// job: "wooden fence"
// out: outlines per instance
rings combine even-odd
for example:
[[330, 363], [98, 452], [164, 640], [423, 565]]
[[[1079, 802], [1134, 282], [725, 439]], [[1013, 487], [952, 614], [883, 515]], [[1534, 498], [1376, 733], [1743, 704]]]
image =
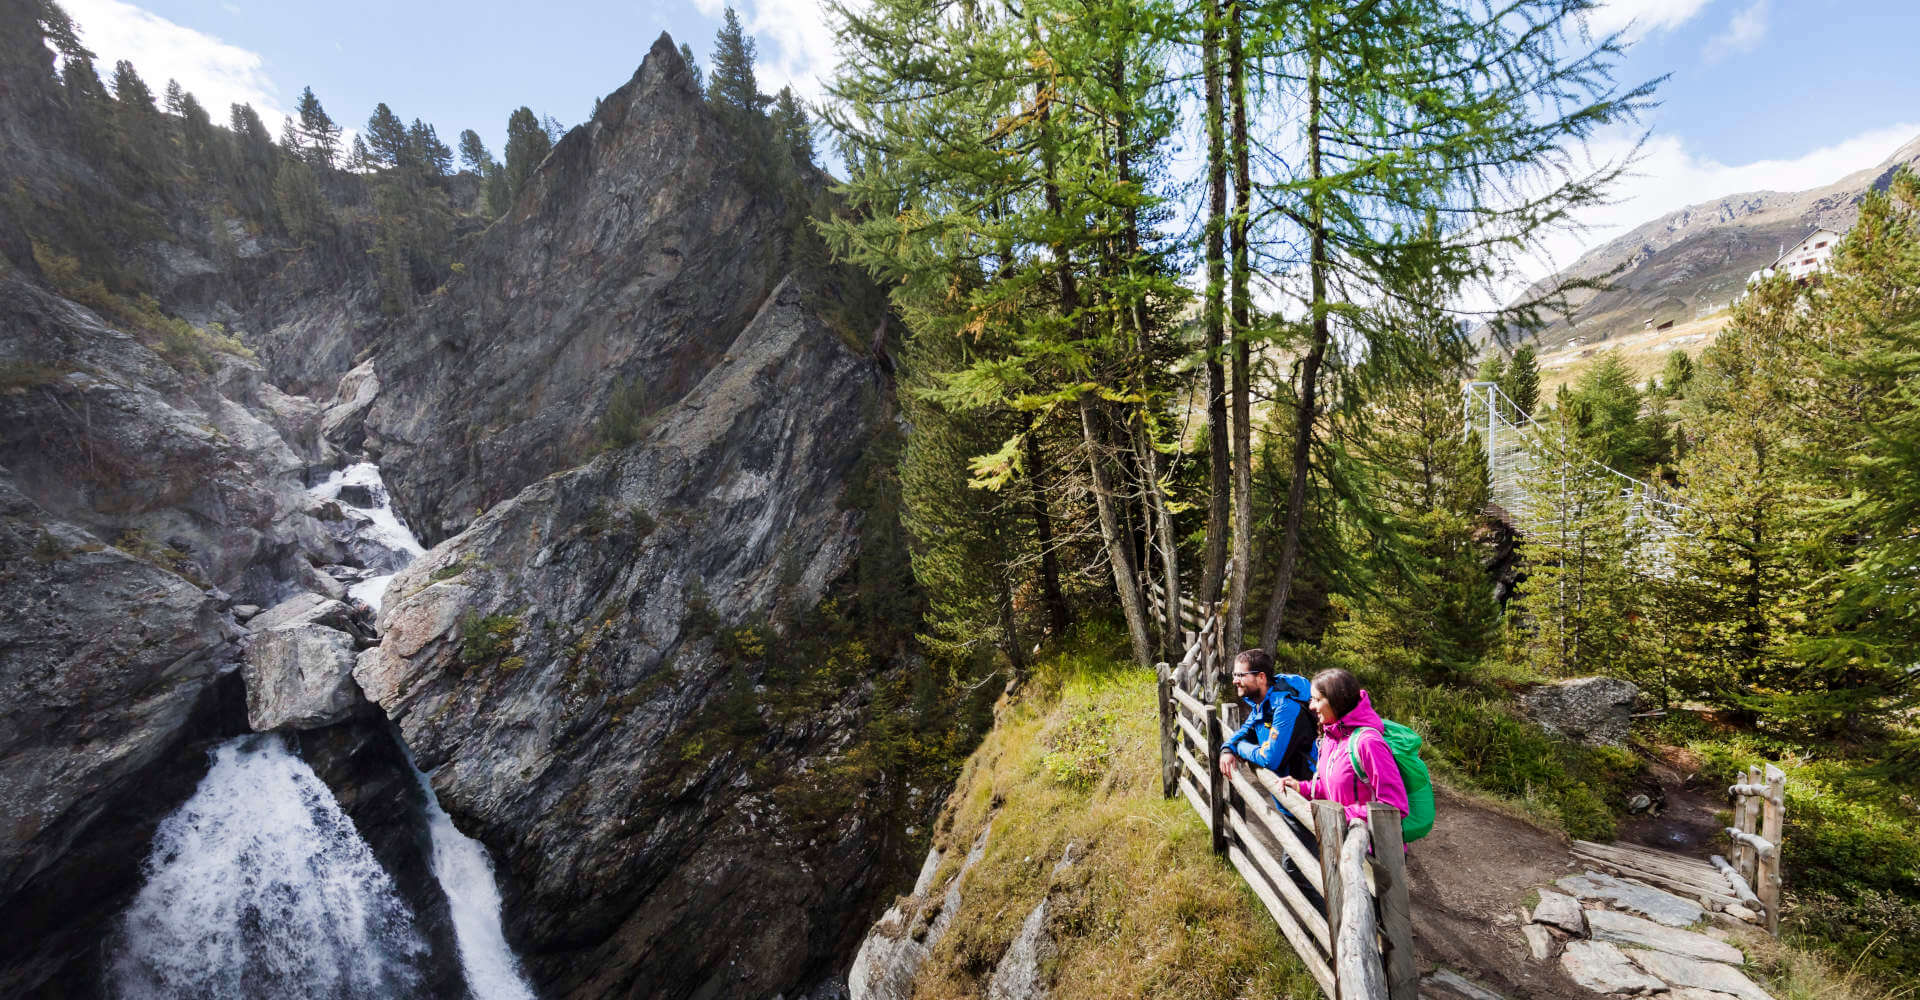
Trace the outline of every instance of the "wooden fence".
[[[1159, 664], [1159, 703], [1164, 795], [1184, 795], [1209, 828], [1214, 852], [1227, 858], [1258, 897], [1330, 1000], [1416, 1000], [1418, 983], [1412, 944], [1411, 916], [1398, 809], [1372, 804], [1366, 822], [1348, 822], [1343, 806], [1330, 802], [1310, 802], [1282, 786], [1274, 772], [1236, 760], [1230, 778], [1217, 769], [1225, 735], [1237, 727], [1239, 704], [1207, 704], [1188, 686], [1220, 689], [1219, 675], [1227, 662], [1219, 632], [1217, 608], [1205, 616], [1182, 597], [1182, 623], [1192, 629], [1181, 665]], [[1289, 816], [1314, 835], [1318, 847], [1311, 849], [1283, 817]], [[1164, 620], [1163, 592], [1149, 587], [1158, 618]], [[1310, 886], [1325, 902], [1316, 907], [1300, 883]]]
[[1769, 931], [1778, 934], [1782, 880], [1780, 859], [1785, 802], [1784, 795], [1785, 773], [1769, 764], [1764, 771], [1759, 767], [1750, 767], [1745, 782], [1731, 786], [1728, 791], [1733, 800], [1733, 826], [1727, 827], [1726, 832], [1732, 840], [1731, 859], [1717, 855], [1712, 858], [1744, 903], [1757, 908]]

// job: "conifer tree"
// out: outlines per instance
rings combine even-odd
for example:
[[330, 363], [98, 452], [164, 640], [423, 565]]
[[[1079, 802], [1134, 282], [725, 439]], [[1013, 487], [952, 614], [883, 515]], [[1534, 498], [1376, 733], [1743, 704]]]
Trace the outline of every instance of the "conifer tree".
[[378, 104], [368, 120], [365, 135], [370, 162], [378, 166], [390, 168], [398, 165], [406, 154], [409, 140], [407, 129], [400, 118], [383, 102]]
[[1668, 357], [1663, 367], [1660, 379], [1660, 389], [1669, 398], [1674, 398], [1684, 395], [1694, 375], [1694, 366], [1691, 358], [1685, 350], [1674, 350]]
[[309, 86], [304, 89], [296, 105], [296, 111], [299, 116], [299, 130], [312, 162], [318, 167], [333, 167], [337, 154], [342, 130], [325, 111], [321, 103]]
[[523, 106], [512, 113], [507, 121], [504, 174], [507, 200], [511, 201], [517, 198], [534, 171], [551, 150], [553, 141], [529, 107]]
[[704, 90], [701, 70], [688, 43], [682, 42], [679, 49], [681, 55], [693, 79], [696, 88]]
[[1519, 411], [1513, 418], [1517, 420], [1533, 414], [1539, 403], [1540, 376], [1536, 348], [1531, 341], [1516, 348], [1505, 371], [1495, 376], [1502, 391]]
[[809, 165], [813, 163], [814, 151], [811, 126], [804, 107], [793, 94], [790, 87], [783, 87], [777, 96], [770, 117], [770, 124], [775, 140], [788, 154], [795, 165]]
[[[1302, 338], [1286, 347], [1299, 359], [1290, 404], [1294, 429], [1277, 569], [1261, 635], [1264, 646], [1279, 638], [1302, 549], [1307, 491], [1315, 475], [1339, 480], [1336, 453], [1316, 448], [1324, 405], [1358, 416], [1368, 407], [1366, 382], [1350, 376], [1348, 359], [1424, 361], [1376, 305], [1423, 274], [1449, 289], [1488, 282], [1506, 270], [1497, 248], [1526, 246], [1581, 207], [1597, 204], [1622, 164], [1574, 170], [1567, 149], [1605, 126], [1632, 119], [1645, 105], [1652, 85], [1621, 92], [1612, 82], [1611, 67], [1621, 53], [1617, 38], [1589, 45], [1577, 8], [1556, 0], [1519, 0], [1496, 8], [1435, 3], [1353, 5], [1341, 0], [1304, 0], [1278, 8], [1279, 74], [1289, 88], [1289, 119], [1298, 128], [1299, 169], [1267, 187], [1290, 234], [1281, 242], [1304, 247], [1300, 304], [1308, 319]], [[1491, 319], [1496, 334], [1510, 328], [1512, 316]], [[1531, 196], [1516, 200], [1507, 193], [1523, 189]]]
[[708, 91], [709, 101], [737, 135], [752, 135], [769, 99], [758, 90], [754, 67], [756, 45], [753, 39], [745, 34], [735, 10], [729, 5], [724, 12], [723, 23], [716, 35]]
[[453, 152], [438, 138], [435, 128], [417, 117], [409, 128], [407, 146], [414, 162], [428, 177], [445, 177], [451, 172]]
[[495, 164], [490, 152], [476, 131], [469, 129], [462, 131], [459, 138], [459, 154], [463, 165], [470, 171], [483, 178], [487, 176]]
[[165, 126], [151, 90], [140, 77], [130, 61], [121, 60], [116, 63], [113, 81], [115, 100], [114, 120], [121, 147], [121, 161], [125, 167], [123, 179], [138, 188], [148, 185], [170, 165], [165, 154]]
[[254, 109], [248, 104], [231, 104], [228, 126], [233, 134], [234, 158], [230, 171], [237, 194], [236, 203], [244, 216], [261, 225], [269, 224], [274, 216], [274, 183], [280, 160], [276, 152], [272, 136]]

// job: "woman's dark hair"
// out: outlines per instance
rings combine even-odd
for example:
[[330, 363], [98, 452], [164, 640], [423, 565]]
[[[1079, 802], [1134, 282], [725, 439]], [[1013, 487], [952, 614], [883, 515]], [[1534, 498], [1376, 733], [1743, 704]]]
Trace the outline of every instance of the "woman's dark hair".
[[1361, 694], [1359, 683], [1353, 675], [1344, 669], [1332, 668], [1318, 672], [1312, 679], [1312, 685], [1323, 697], [1334, 711], [1336, 719], [1343, 718], [1358, 705]]

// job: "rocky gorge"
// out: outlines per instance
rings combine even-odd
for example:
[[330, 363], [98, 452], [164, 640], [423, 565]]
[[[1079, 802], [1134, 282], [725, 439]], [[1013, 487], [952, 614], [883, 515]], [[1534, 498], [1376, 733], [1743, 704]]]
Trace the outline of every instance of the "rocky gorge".
[[[909, 872], [931, 804], [870, 722], [913, 672], [911, 601], [885, 469], [898, 430], [873, 289], [807, 257], [794, 235], [795, 190], [760, 184], [665, 35], [631, 78], [557, 145], [504, 218], [455, 232], [461, 267], [404, 315], [382, 314], [364, 261], [210, 215], [206, 204], [160, 192], [129, 194], [77, 152], [44, 46], [7, 51], [0, 90], [0, 140], [22, 178], [0, 224], [0, 626], [0, 917], [0, 993], [62, 997], [187, 995], [242, 982], [310, 996], [830, 996], [839, 991], [866, 922]], [[131, 294], [78, 295], [61, 282], [59, 198], [130, 201], [166, 223], [111, 248], [153, 307], [122, 311]], [[289, 857], [375, 915], [347, 929], [340, 915], [276, 908], [289, 891], [264, 873]], [[244, 969], [193, 959], [178, 920], [246, 922]], [[335, 983], [312, 978], [332, 948], [380, 954], [379, 970]], [[38, 38], [35, 4], [3, 0], [5, 36]], [[602, 417], [619, 397], [638, 415], [616, 442]], [[271, 815], [305, 831], [232, 838]], [[208, 897], [227, 871], [254, 873], [227, 896]], [[265, 942], [261, 926], [291, 929], [297, 944]]]

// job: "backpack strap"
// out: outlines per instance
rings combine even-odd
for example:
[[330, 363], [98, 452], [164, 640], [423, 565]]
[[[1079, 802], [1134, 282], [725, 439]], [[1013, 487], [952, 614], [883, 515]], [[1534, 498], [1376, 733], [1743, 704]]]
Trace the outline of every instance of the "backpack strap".
[[1371, 788], [1372, 782], [1366, 773], [1357, 752], [1356, 745], [1361, 733], [1370, 731], [1375, 732], [1377, 737], [1384, 742], [1384, 734], [1372, 727], [1357, 727], [1347, 742], [1347, 749], [1352, 769], [1359, 780]]

